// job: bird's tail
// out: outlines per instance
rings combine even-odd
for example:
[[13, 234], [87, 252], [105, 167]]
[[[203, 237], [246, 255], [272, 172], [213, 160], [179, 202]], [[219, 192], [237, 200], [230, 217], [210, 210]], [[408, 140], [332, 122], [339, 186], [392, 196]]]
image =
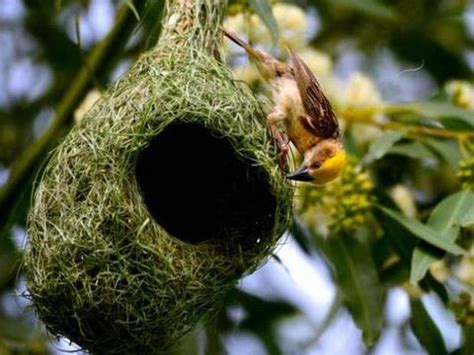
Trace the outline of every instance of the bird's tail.
[[249, 43], [246, 42], [239, 37], [234, 33], [224, 28], [222, 28], [223, 34], [233, 42], [244, 49], [252, 59], [254, 59], [260, 61], [263, 59], [263, 53], [258, 50], [251, 47]]

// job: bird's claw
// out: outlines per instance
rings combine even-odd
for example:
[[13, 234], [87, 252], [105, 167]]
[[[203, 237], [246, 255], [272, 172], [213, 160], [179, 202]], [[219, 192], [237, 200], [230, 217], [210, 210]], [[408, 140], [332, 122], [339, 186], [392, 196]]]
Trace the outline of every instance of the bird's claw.
[[285, 173], [289, 172], [288, 171], [288, 166], [287, 159], [289, 148], [288, 149], [288, 144], [282, 144], [280, 147], [280, 151], [278, 155], [279, 161], [279, 166], [281, 170]]

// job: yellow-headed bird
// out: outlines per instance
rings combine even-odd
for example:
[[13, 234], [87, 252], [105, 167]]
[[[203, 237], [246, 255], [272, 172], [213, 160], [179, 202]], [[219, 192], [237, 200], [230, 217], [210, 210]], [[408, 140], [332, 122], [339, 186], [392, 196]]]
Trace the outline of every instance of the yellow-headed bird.
[[285, 168], [288, 149], [288, 144], [284, 139], [277, 127], [277, 122], [283, 122], [288, 138], [304, 157], [301, 167], [293, 173], [287, 175], [288, 179], [311, 182], [320, 185], [335, 180], [346, 164], [346, 154], [343, 147], [337, 119], [329, 101], [324, 94], [315, 76], [304, 62], [296, 55], [291, 52], [291, 67], [264, 52], [253, 48], [233, 33], [227, 30], [223, 29], [224, 34], [235, 43], [244, 48], [251, 59], [255, 62], [260, 73], [271, 84], [274, 106], [273, 110], [267, 117], [273, 135], [280, 149], [280, 166]]

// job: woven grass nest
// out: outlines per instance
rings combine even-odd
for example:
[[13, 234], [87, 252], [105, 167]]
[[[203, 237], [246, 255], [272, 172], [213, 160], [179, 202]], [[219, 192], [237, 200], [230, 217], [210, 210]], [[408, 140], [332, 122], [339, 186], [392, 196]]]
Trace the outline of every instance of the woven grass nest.
[[219, 27], [226, 1], [200, 0], [178, 0], [168, 2], [162, 38], [155, 48], [141, 57], [132, 68], [111, 88], [53, 153], [37, 187], [28, 223], [29, 240], [24, 263], [28, 289], [36, 312], [52, 334], [66, 337], [93, 353], [147, 354], [161, 352], [174, 345], [204, 317], [213, 314], [219, 307], [224, 294], [246, 273], [253, 271], [269, 253], [287, 226], [291, 202], [291, 190], [275, 164], [275, 148], [265, 126], [264, 116], [257, 101], [246, 86], [233, 80], [229, 71], [215, 56], [218, 51], [214, 44], [221, 38]]

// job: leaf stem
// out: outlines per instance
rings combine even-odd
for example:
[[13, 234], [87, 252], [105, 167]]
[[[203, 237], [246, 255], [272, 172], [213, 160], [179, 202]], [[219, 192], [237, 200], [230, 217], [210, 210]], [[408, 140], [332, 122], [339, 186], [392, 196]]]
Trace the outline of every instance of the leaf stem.
[[[464, 140], [474, 136], [474, 131], [458, 131], [441, 128], [416, 125], [411, 125], [405, 122], [393, 121], [384, 122], [375, 120], [371, 117], [362, 117], [354, 115], [349, 111], [345, 111], [343, 116], [345, 121], [352, 124], [362, 123], [378, 127], [384, 130], [402, 130], [406, 131], [408, 135], [415, 135], [413, 136], [424, 135], [451, 139]], [[412, 112], [407, 109], [401, 108], [397, 111], [398, 114]], [[394, 110], [390, 110], [390, 114], [394, 114]], [[386, 114], [387, 111], [383, 110]], [[368, 111], [371, 108], [367, 108]]]

